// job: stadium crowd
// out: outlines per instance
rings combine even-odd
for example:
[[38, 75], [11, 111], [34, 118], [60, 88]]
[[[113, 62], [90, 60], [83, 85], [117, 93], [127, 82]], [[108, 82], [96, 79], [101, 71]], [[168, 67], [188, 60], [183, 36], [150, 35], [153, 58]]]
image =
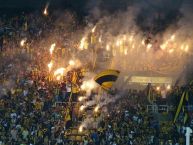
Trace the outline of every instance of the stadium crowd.
[[[11, 90], [7, 90], [1, 97], [1, 120], [0, 118], [1, 126], [0, 130], [1, 136], [1, 144], [46, 144], [80, 144], [82, 143], [71, 142], [68, 138], [65, 137], [66, 126], [65, 117], [65, 109], [62, 110], [55, 106], [58, 96], [57, 91], [53, 91], [59, 86], [52, 85], [45, 85], [48, 84], [39, 78], [37, 79], [40, 81], [31, 80], [31, 77], [26, 77], [23, 82], [19, 81], [16, 88]], [[87, 144], [104, 145], [118, 145], [122, 144], [129, 145], [139, 145], [137, 144], [150, 145], [161, 144], [176, 145], [182, 138], [181, 145], [184, 137], [184, 132], [183, 128], [179, 128], [170, 122], [162, 124], [151, 114], [147, 113], [144, 105], [140, 104], [137, 100], [140, 99], [138, 94], [129, 94], [129, 92], [127, 97], [123, 97], [116, 105], [112, 104], [109, 109], [111, 110], [109, 115], [104, 118], [100, 123], [99, 128], [94, 130], [89, 136], [85, 138], [82, 144], [87, 145]]]
[[[41, 60], [48, 60], [44, 51], [41, 51], [41, 59], [39, 59], [40, 56], [39, 51], [31, 49], [36, 47], [45, 35], [53, 33], [60, 34], [54, 39], [62, 42], [66, 35], [61, 35], [64, 31], [63, 26], [54, 26], [54, 17], [44, 17], [38, 14], [25, 14], [23, 13], [19, 16], [9, 18], [4, 15], [4, 16], [0, 18], [0, 26], [5, 26], [8, 28], [2, 29], [2, 35], [0, 39], [1, 58], [0, 83], [1, 81], [0, 90], [0, 145], [71, 145], [79, 144], [84, 145], [180, 145], [184, 144], [184, 136], [185, 130], [182, 124], [178, 125], [171, 123], [173, 121], [162, 123], [152, 114], [146, 112], [146, 104], [144, 100], [145, 96], [144, 92], [129, 92], [114, 104], [111, 104], [108, 109], [110, 113], [101, 121], [99, 127], [94, 129], [91, 134], [84, 138], [82, 142], [71, 141], [65, 136], [65, 132], [68, 127], [66, 125], [66, 108], [61, 109], [55, 105], [58, 101], [63, 102], [67, 102], [72, 90], [67, 88], [70, 83], [70, 79], [66, 78], [64, 82], [58, 83], [50, 82], [46, 75], [48, 75], [42, 71], [38, 71], [42, 66], [47, 65]], [[19, 53], [22, 51], [15, 48], [20, 48], [20, 40], [25, 37], [27, 37], [27, 44], [24, 50], [31, 58], [30, 59], [32, 63], [28, 66], [28, 69], [24, 68], [30, 63], [26, 62], [21, 63], [21, 58], [15, 58], [15, 53]], [[13, 59], [15, 63], [9, 62]], [[69, 112], [73, 115], [73, 110]], [[29, 61], [27, 58], [27, 60], [22, 57], [25, 61]], [[82, 79], [80, 76], [80, 85]], [[29, 55], [33, 53], [33, 57]], [[77, 101], [76, 97], [73, 101]], [[38, 47], [42, 50], [39, 45]], [[60, 38], [59, 36], [64, 36]]]

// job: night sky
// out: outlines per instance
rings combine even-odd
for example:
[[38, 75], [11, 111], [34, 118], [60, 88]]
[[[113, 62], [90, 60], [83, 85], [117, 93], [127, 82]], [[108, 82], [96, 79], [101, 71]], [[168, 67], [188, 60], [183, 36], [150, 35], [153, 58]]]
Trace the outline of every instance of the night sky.
[[[4, 7], [9, 8], [21, 8], [21, 9], [26, 7], [33, 8], [38, 8], [42, 6], [42, 4], [44, 4], [48, 2], [47, 0], [0, 0], [0, 7], [3, 8], [1, 7], [6, 8]], [[52, 7], [53, 5], [57, 6], [61, 6], [65, 3], [69, 3], [71, 1], [69, 0], [48, 0], [52, 3]], [[80, 0], [76, 0], [78, 1]], [[72, 1], [73, 3], [73, 0]]]
[[170, 24], [174, 23], [182, 16], [184, 16], [180, 13], [180, 9], [184, 1], [185, 2], [189, 1], [190, 4], [192, 4], [191, 0], [0, 0], [0, 14], [16, 14], [20, 12], [30, 12], [37, 11], [41, 12], [44, 8], [46, 4], [46, 3], [50, 3], [49, 7], [49, 11], [62, 10], [69, 10], [76, 14], [80, 20], [84, 19], [84, 17], [90, 15], [92, 10], [97, 7], [97, 9], [98, 7], [103, 14], [103, 12], [107, 12], [110, 14], [116, 13], [118, 11], [123, 11], [127, 10], [128, 6], [133, 6], [131, 5], [137, 4], [146, 5], [146, 7], [142, 8], [141, 9], [138, 16], [135, 18], [136, 20], [137, 25], [143, 30], [148, 30], [148, 29], [145, 24], [148, 18], [154, 17], [155, 14], [159, 14], [164, 15], [164, 19], [160, 19], [154, 23], [155, 27], [157, 27], [157, 25], [162, 26], [160, 30], [158, 31], [164, 31]]
[[115, 11], [118, 9], [126, 9], [126, 7], [134, 0], [102, 0], [102, 3], [101, 0], [0, 0], [0, 11], [4, 11], [5, 12], [8, 10], [12, 11], [16, 10], [31, 11], [39, 9], [43, 7], [44, 7], [47, 2], [50, 2], [50, 7], [54, 9], [68, 9], [76, 12], [80, 15], [83, 15], [88, 14], [89, 11], [100, 1], [100, 6], [108, 10], [109, 11]]
[[8, 13], [19, 11], [17, 12], [22, 11], [29, 12], [33, 11], [40, 10], [45, 7], [46, 3], [49, 2], [50, 2], [50, 7], [48, 8], [53, 9], [63, 10], [67, 9], [71, 10], [81, 15], [85, 15], [86, 11], [85, 12], [85, 8], [87, 1], [88, 0], [48, 0], [50, 1], [44, 0], [0, 0], [0, 11], [4, 13], [10, 12]]

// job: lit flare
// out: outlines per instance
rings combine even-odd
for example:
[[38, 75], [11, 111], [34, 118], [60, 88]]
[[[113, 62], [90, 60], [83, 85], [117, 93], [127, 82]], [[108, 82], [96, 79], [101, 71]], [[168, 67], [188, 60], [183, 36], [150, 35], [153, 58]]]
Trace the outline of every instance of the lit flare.
[[52, 61], [48, 64], [49, 72], [50, 72], [53, 66], [53, 61]]
[[53, 43], [50, 48], [50, 54], [52, 55], [56, 45], [57, 44]]
[[83, 105], [81, 106], [80, 107], [80, 111], [82, 111], [87, 107]]
[[75, 65], [75, 61], [74, 60], [70, 60], [69, 63], [70, 66], [74, 66]]
[[84, 126], [82, 125], [81, 124], [78, 130], [79, 132], [83, 132], [83, 130]]
[[86, 99], [88, 97], [82, 96], [81, 96], [78, 98], [79, 102], [80, 102]]
[[89, 81], [84, 81], [82, 85], [81, 84], [81, 89], [84, 90], [91, 90], [95, 88], [96, 86], [96, 84], [94, 80], [87, 80]]
[[80, 50], [87, 49], [87, 47], [85, 47], [86, 43], [86, 37], [83, 37], [80, 42], [79, 48]]
[[157, 91], [160, 91], [160, 87], [158, 85], [156, 88]]
[[99, 110], [99, 106], [96, 106], [94, 110], [94, 112], [98, 112]]
[[107, 49], [105, 50], [110, 51], [110, 47], [107, 43], [106, 48]]
[[25, 39], [23, 39], [20, 41], [20, 45], [23, 47], [25, 44], [27, 40]]
[[46, 4], [45, 9], [44, 7], [43, 15], [48, 16], [48, 8], [49, 4]]
[[91, 31], [93, 33], [95, 33], [96, 27], [97, 26], [94, 26]]

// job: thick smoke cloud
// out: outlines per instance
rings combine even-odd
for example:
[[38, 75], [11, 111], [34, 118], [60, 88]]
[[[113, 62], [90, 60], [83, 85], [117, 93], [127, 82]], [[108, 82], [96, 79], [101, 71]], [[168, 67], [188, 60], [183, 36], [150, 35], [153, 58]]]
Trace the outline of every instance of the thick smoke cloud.
[[137, 25], [141, 28], [142, 31], [146, 31], [146, 32], [150, 31], [153, 33], [159, 33], [164, 31], [171, 25], [176, 23], [182, 15], [180, 11], [180, 9], [182, 5], [182, 0], [158, 0], [154, 1], [150, 0], [145, 0], [141, 3], [140, 7], [141, 6], [139, 14], [137, 16], [136, 21]]
[[[178, 23], [179, 27], [178, 31], [181, 35], [185, 37], [187, 41], [189, 41], [192, 45], [193, 43], [192, 39], [193, 37], [193, 27], [192, 29], [193, 23], [193, 2], [191, 1], [186, 0], [183, 4], [183, 5], [180, 10], [183, 14], [183, 16], [179, 21]], [[186, 65], [183, 67], [185, 67], [184, 76], [186, 82], [189, 83], [192, 79], [193, 81], [193, 58], [192, 56], [193, 54], [191, 50], [190, 56], [187, 56], [188, 58]], [[183, 38], [182, 41], [184, 40]]]
[[96, 1], [92, 0], [88, 2], [86, 11], [87, 10], [89, 12], [89, 16], [95, 21], [99, 19], [105, 15], [112, 14], [122, 11], [127, 11], [129, 7], [133, 7], [138, 8], [140, 9], [138, 13], [135, 17], [135, 21], [138, 26], [142, 31], [147, 32], [151, 31], [152, 33], [156, 34], [165, 30], [171, 25], [176, 23], [182, 16], [182, 14], [180, 10], [184, 1], [185, 0], [139, 0], [135, 1], [131, 0], [110, 0]]
[[[126, 1], [123, 0], [119, 1], [113, 1], [105, 0], [103, 1], [89, 1], [88, 4], [90, 14], [89, 17], [90, 22], [94, 23], [99, 22], [98, 23], [103, 25], [102, 32], [107, 38], [111, 39], [114, 37], [115, 40], [119, 38], [115, 36], [127, 33], [135, 33], [135, 39], [142, 39], [151, 33], [153, 39], [160, 44], [168, 39], [172, 34], [176, 35], [178, 44], [179, 48], [183, 46], [180, 45], [185, 45], [185, 43], [189, 45], [189, 49], [191, 51], [192, 43], [190, 39], [193, 37], [191, 30], [193, 14], [192, 12], [193, 6], [193, 2], [186, 0], [140, 0], [134, 1], [130, 0]], [[184, 78], [187, 81], [190, 76], [192, 68], [190, 68], [192, 52], [190, 51], [186, 56], [183, 53], [183, 57], [178, 60], [180, 62], [178, 71], [171, 73], [170, 72], [171, 76], [177, 78], [177, 80]], [[155, 58], [157, 59], [160, 55], [164, 56], [160, 50], [155, 53], [150, 53], [144, 58], [145, 53], [140, 56], [134, 56], [143, 61], [149, 59], [149, 61], [153, 62], [156, 66], [160, 67], [162, 62], [156, 62]], [[121, 69], [120, 56], [114, 56], [114, 64], [116, 69]], [[132, 62], [135, 61], [131, 58], [127, 60]], [[172, 64], [173, 58], [170, 59]], [[135, 63], [127, 64], [127, 66]], [[181, 55], [180, 52], [178, 52], [178, 55]], [[143, 50], [139, 48], [140, 51], [144, 51]]]

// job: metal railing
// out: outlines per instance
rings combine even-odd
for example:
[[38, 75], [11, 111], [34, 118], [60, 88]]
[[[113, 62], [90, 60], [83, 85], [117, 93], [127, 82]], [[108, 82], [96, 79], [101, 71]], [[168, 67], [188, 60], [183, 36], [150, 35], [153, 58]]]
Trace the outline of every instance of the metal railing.
[[79, 103], [77, 102], [69, 102], [71, 103], [67, 102], [55, 102], [54, 107], [59, 106], [66, 106], [70, 104], [74, 104], [72, 105]]
[[147, 105], [147, 112], [157, 113], [160, 112], [167, 112], [168, 113], [170, 109], [170, 106], [166, 105], [158, 105], [154, 104], [152, 105]]

